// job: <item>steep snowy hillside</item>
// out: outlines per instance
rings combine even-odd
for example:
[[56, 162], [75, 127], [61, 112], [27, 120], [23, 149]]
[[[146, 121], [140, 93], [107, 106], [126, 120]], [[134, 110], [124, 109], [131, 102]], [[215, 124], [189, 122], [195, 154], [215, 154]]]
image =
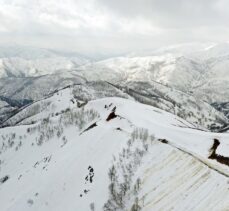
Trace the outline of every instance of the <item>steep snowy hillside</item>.
[[[73, 98], [70, 89], [65, 89], [49, 99], [52, 110], [46, 109], [36, 116], [37, 122], [31, 125], [21, 125], [0, 129], [0, 149], [1, 153], [0, 170], [0, 194], [2, 211], [29, 210], [70, 210], [146, 210], [227, 210], [229, 203], [229, 191], [228, 186], [229, 166], [229, 135], [205, 132], [194, 129], [193, 125], [178, 117], [162, 110], [126, 99], [120, 98], [105, 98], [85, 103]], [[61, 112], [57, 112], [61, 109], [66, 109]], [[47, 118], [46, 113], [50, 114]]]
[[65, 80], [64, 74], [71, 71], [78, 75], [80, 75], [88, 80], [104, 80], [113, 83], [140, 81], [149, 83], [156, 81], [173, 87], [187, 93], [191, 93], [200, 99], [212, 103], [226, 102], [229, 97], [227, 90], [229, 89], [228, 67], [229, 63], [229, 43], [215, 44], [202, 45], [192, 44], [187, 45], [173, 46], [153, 51], [147, 55], [136, 56], [118, 57], [96, 62], [92, 62], [79, 55], [55, 52], [50, 50], [25, 47], [4, 47], [0, 48], [0, 77], [34, 77], [49, 74], [61, 74]]
[[0, 96], [4, 96], [15, 100], [25, 100], [23, 99], [32, 100], [38, 100], [43, 98], [58, 89], [74, 84], [81, 84], [86, 82], [86, 79], [85, 79], [75, 73], [76, 72], [67, 71], [63, 73], [62, 73], [46, 75], [38, 77], [33, 77], [13, 78], [15, 77], [1, 78], [0, 81]]
[[76, 85], [69, 87], [69, 86], [55, 92], [45, 99], [39, 100], [29, 105], [24, 107], [17, 113], [10, 118], [3, 122], [2, 126], [10, 126], [35, 123], [40, 120], [47, 118], [51, 116], [59, 115], [67, 110], [71, 108], [77, 107], [81, 107], [86, 104], [89, 100], [107, 97], [114, 97], [131, 98], [126, 94], [112, 86], [104, 82], [92, 82], [94, 83], [89, 83], [81, 85]]
[[223, 127], [228, 124], [228, 119], [224, 115], [224, 114], [218, 111], [212, 106], [206, 102], [202, 101], [201, 98], [197, 98], [192, 95], [182, 92], [170, 87], [162, 85], [162, 84], [154, 82], [149, 83], [141, 82], [129, 82], [125, 84], [124, 82], [125, 86], [117, 86], [122, 90], [127, 93], [139, 102], [157, 107], [174, 114], [188, 121], [201, 129], [205, 128], [218, 131], [217, 130]]
[[89, 60], [79, 55], [56, 52], [44, 49], [39, 49], [27, 47], [0, 47], [0, 78], [4, 77], [34, 77], [49, 74], [63, 74], [67, 71], [73, 71], [89, 80], [105, 80], [114, 83], [136, 81], [141, 81], [150, 83], [156, 81], [173, 87], [182, 91], [192, 93], [197, 97], [210, 103], [221, 102], [226, 102], [229, 97], [227, 90], [229, 89], [228, 67], [229, 63], [229, 43], [223, 43], [221, 44], [202, 44], [200, 45], [194, 44], [174, 46], [156, 50], [144, 55], [139, 53], [140, 56], [135, 55], [124, 57], [111, 58], [106, 60], [95, 62], [89, 62]]
[[229, 97], [228, 91], [229, 87], [228, 69], [229, 61], [229, 43], [224, 43], [222, 44], [218, 44], [206, 46], [200, 46], [200, 48], [190, 46], [190, 50], [189, 52], [187, 46], [169, 47], [164, 49], [160, 49], [150, 53], [148, 56], [134, 56], [113, 58], [102, 61], [87, 64], [77, 68], [78, 73], [91, 80], [99, 79], [108, 81], [114, 83], [136, 81], [150, 82], [155, 81], [168, 85], [185, 92], [193, 93], [196, 97], [209, 102], [210, 103], [227, 101]]
[[15, 112], [17, 112], [15, 111], [19, 108], [16, 106], [12, 106], [8, 104], [5, 100], [1, 99], [1, 96], [0, 99], [0, 124], [4, 121]]
[[[227, 102], [229, 97], [228, 93], [229, 85], [227, 75], [228, 58], [229, 58], [228, 44], [223, 44], [219, 45], [212, 45], [207, 48], [203, 45], [197, 52], [197, 47], [192, 47], [192, 45], [173, 47], [153, 51], [152, 56], [136, 57], [128, 57], [114, 58], [81, 66], [77, 68], [70, 67], [70, 71], [66, 66], [60, 67], [65, 64], [62, 59], [58, 59], [59, 65], [51, 64], [52, 68], [48, 68], [50, 63], [42, 62], [39, 60], [55, 60], [55, 54], [65, 59], [73, 56], [73, 54], [65, 54], [57, 53], [52, 51], [29, 48], [7, 49], [0, 49], [0, 55], [7, 57], [6, 60], [24, 59], [30, 61], [36, 61], [41, 68], [36, 74], [32, 69], [27, 70], [19, 61], [16, 65], [16, 70], [12, 67], [6, 68], [8, 77], [0, 78], [0, 95], [11, 100], [30, 102], [39, 100], [47, 96], [54, 91], [73, 84], [84, 84], [88, 81], [108, 81], [116, 86], [121, 84], [120, 88], [107, 86], [96, 92], [111, 92], [110, 96], [119, 96], [122, 92], [122, 97], [129, 98], [133, 98], [138, 101], [158, 107], [175, 114], [193, 123], [212, 130], [216, 130], [228, 124], [228, 121], [221, 111], [217, 111], [209, 104]], [[89, 95], [89, 100], [97, 98], [93, 96], [94, 90], [98, 88], [84, 86], [82, 94]], [[57, 67], [65, 68], [57, 70]], [[158, 84], [159, 83], [164, 84], [165, 86]], [[18, 55], [22, 56], [19, 59]], [[112, 90], [107, 91], [107, 88]]]
[[15, 77], [0, 78], [0, 100], [5, 100], [3, 101], [9, 105], [0, 107], [0, 125], [7, 119], [25, 106], [33, 102], [41, 99], [51, 94], [56, 90], [74, 84], [85, 83], [85, 79], [79, 76], [74, 73], [68, 72], [64, 72], [66, 73], [62, 73], [51, 75], [47, 75], [38, 77], [14, 78]]
[[[91, 100], [107, 97], [120, 97], [130, 99], [162, 109], [178, 116], [193, 124], [193, 126], [203, 130], [209, 129], [215, 131], [226, 126], [228, 122], [227, 118], [221, 113], [215, 109], [209, 104], [184, 93], [157, 83], [151, 84], [143, 82], [131, 82], [122, 86], [123, 85], [116, 85], [101, 81], [96, 81], [94, 82], [87, 82], [76, 84], [53, 94], [49, 92], [50, 97], [44, 100], [40, 100], [22, 109], [23, 110], [2, 123], [2, 126], [6, 126], [20, 124], [27, 124], [36, 121], [37, 116], [46, 109], [53, 112], [62, 112], [68, 104], [64, 106], [58, 106], [59, 110], [55, 111], [52, 100], [57, 98], [61, 101], [62, 95], [66, 95], [66, 92], [69, 92], [68, 97], [74, 101], [77, 100], [85, 103]], [[30, 89], [25, 88], [22, 93], [26, 93], [25, 90], [31, 90], [32, 90], [32, 86]], [[47, 93], [45, 89], [41, 95]], [[17, 95], [21, 96], [20, 92], [17, 92]], [[46, 117], [50, 113], [46, 112]], [[29, 120], [25, 118], [30, 117]]]
[[[80, 73], [89, 80], [100, 79], [115, 83], [119, 82], [130, 81], [141, 81], [148, 82], [155, 81], [160, 82], [164, 84], [168, 84], [175, 87], [185, 89], [183, 90], [188, 91], [192, 85], [191, 83], [196, 80], [196, 78], [204, 78], [203, 74], [206, 67], [200, 63], [181, 56], [176, 56], [170, 54], [166, 55], [159, 56], [137, 57], [131, 58], [126, 57], [118, 58], [112, 58], [107, 60], [89, 64], [78, 68]], [[186, 83], [184, 83], [184, 78], [185, 80]]]
[[[226, 116], [229, 120], [229, 102], [224, 102], [222, 103], [213, 103], [212, 106], [217, 110], [224, 114], [224, 116]], [[225, 132], [227, 131], [228, 133], [229, 129], [229, 125], [227, 123], [226, 126], [222, 127], [220, 131], [221, 132]]]
[[226, 102], [222, 103], [214, 103], [211, 105], [221, 112], [224, 113], [227, 118], [229, 118], [229, 102]]
[[70, 70], [76, 67], [84, 64], [89, 62], [89, 60], [82, 56], [74, 54], [69, 55], [61, 54], [60, 53], [45, 49], [41, 49], [28, 47], [21, 47], [18, 46], [14, 47], [0, 47], [0, 78], [9, 77], [34, 77], [63, 71]]

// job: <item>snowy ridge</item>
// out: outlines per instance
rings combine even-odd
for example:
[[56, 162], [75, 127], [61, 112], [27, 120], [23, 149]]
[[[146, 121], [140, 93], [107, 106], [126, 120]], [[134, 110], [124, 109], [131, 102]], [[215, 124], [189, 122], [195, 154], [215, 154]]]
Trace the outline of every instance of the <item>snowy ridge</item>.
[[67, 70], [71, 70], [76, 67], [85, 64], [89, 62], [87, 58], [79, 55], [73, 54], [69, 55], [62, 53], [55, 52], [50, 50], [44, 49], [16, 46], [6, 47], [0, 46], [0, 78], [11, 77], [33, 77], [62, 72]]
[[38, 77], [30, 77], [16, 78], [12, 77], [4, 78], [0, 79], [0, 95], [3, 96], [10, 98], [14, 100], [23, 100], [25, 99], [34, 101], [42, 99], [50, 94], [55, 91], [73, 84], [82, 84], [86, 82], [86, 79], [76, 74], [75, 72], [69, 71], [69, 72], [54, 74], [46, 75]]
[[197, 127], [201, 129], [206, 128], [213, 130], [217, 130], [228, 123], [228, 121], [222, 113], [218, 111], [206, 102], [199, 99], [192, 95], [182, 92], [171, 87], [165, 86], [159, 83], [155, 82], [148, 83], [142, 82], [131, 82], [127, 83], [123, 83], [126, 85], [119, 87], [139, 102], [157, 107], [174, 114], [192, 123]]
[[2, 98], [1, 97], [0, 95], [0, 124], [5, 121], [8, 117], [14, 114], [18, 109], [19, 108], [15, 105], [11, 105]]
[[67, 55], [43, 49], [4, 48], [0, 49], [0, 127], [0, 189], [1, 211], [32, 210], [102, 211], [200, 210], [228, 211], [229, 203], [229, 133], [217, 133], [209, 131], [226, 131], [228, 122], [228, 95], [227, 91], [228, 83], [227, 70], [229, 54], [228, 44], [211, 44], [211, 46], [177, 46], [161, 49], [144, 56], [135, 55], [116, 58], [85, 64], [83, 59], [80, 67], [81, 57], [76, 57], [72, 54]]
[[154, 51], [142, 56], [132, 56], [112, 58], [105, 60], [84, 65], [77, 68], [77, 72], [85, 77], [89, 80], [105, 80], [114, 83], [140, 81], [151, 83], [152, 81], [156, 81], [188, 93], [191, 93], [198, 98], [210, 103], [219, 102], [225, 102], [228, 100], [229, 96], [227, 91], [229, 82], [228, 73], [229, 50], [228, 43], [221, 44], [216, 44], [203, 47], [200, 44], [199, 51], [195, 44], [193, 48], [191, 44], [186, 46], [181, 45], [176, 47], [170, 47]]
[[[20, 125], [1, 129], [0, 144], [1, 148], [0, 181], [0, 197], [3, 201], [0, 208], [4, 210], [89, 210], [93, 207], [97, 210], [107, 210], [106, 206], [117, 206], [117, 210], [129, 210], [133, 207], [139, 206], [143, 210], [168, 210], [172, 209], [177, 210], [185, 209], [196, 210], [228, 210], [228, 180], [229, 170], [228, 166], [214, 159], [209, 159], [210, 151], [215, 139], [219, 140], [220, 144], [216, 150], [217, 154], [227, 157], [229, 153], [229, 134], [220, 134], [200, 131], [192, 128], [193, 125], [174, 115], [157, 108], [139, 103], [129, 99], [117, 98], [105, 98], [90, 101], [85, 104], [77, 99], [72, 102], [72, 91], [65, 89], [61, 93], [62, 97], [55, 95], [49, 99], [51, 103], [60, 102], [55, 111], [65, 107], [66, 110], [56, 115], [42, 116], [45, 112], [50, 113], [49, 107], [36, 116], [37, 122], [31, 125]], [[131, 179], [124, 194], [121, 188], [123, 171], [134, 172], [126, 175]], [[108, 175], [114, 164], [116, 172], [114, 175], [119, 175], [117, 179], [111, 180]], [[137, 164], [131, 167], [127, 165], [133, 158]], [[112, 195], [109, 185], [113, 182], [115, 189]], [[118, 201], [114, 201], [116, 193], [120, 193]], [[120, 203], [126, 201], [130, 203]]]
[[[76, 100], [86, 102], [92, 100], [107, 97], [120, 97], [135, 100], [139, 102], [157, 107], [174, 114], [193, 124], [193, 127], [197, 127], [202, 130], [209, 130], [217, 131], [226, 125], [228, 121], [223, 114], [219, 112], [210, 105], [192, 96], [160, 84], [156, 83], [150, 84], [142, 82], [131, 82], [120, 86], [101, 81], [97, 81], [93, 82], [85, 82], [73, 85], [62, 90], [57, 91], [53, 94], [49, 94], [49, 96], [54, 96], [43, 100], [39, 100], [28, 106], [27, 106], [21, 111], [4, 122], [2, 126], [21, 124], [27, 124], [32, 122], [36, 122], [36, 115], [42, 112], [43, 117], [49, 115], [51, 111], [53, 114], [66, 109], [69, 104], [65, 101], [63, 105], [60, 106], [58, 101], [63, 102], [62, 95], [66, 95], [65, 92], [69, 92], [68, 97], [72, 99], [72, 105]], [[26, 94], [29, 89], [26, 88], [21, 91]], [[45, 90], [41, 93], [41, 96], [45, 94]], [[21, 96], [20, 92], [17, 92], [17, 95]], [[58, 107], [58, 112], [54, 109]], [[46, 109], [46, 113], [42, 111]], [[29, 92], [27, 94], [34, 94]], [[57, 95], [59, 99], [55, 98]]]
[[[128, 83], [137, 82], [142, 82], [150, 84], [154, 86], [155, 82], [158, 82], [180, 91], [184, 92], [210, 104], [215, 103], [223, 103], [228, 101], [228, 70], [229, 52], [228, 43], [216, 44], [187, 44], [167, 47], [143, 54], [139, 53], [131, 56], [111, 58], [95, 62], [84, 61], [82, 56], [73, 53], [69, 54], [56, 52], [44, 49], [40, 49], [25, 47], [4, 47], [0, 48], [1, 67], [0, 72], [4, 78], [0, 78], [0, 95], [19, 100], [27, 99], [32, 100], [38, 100], [44, 97], [43, 93], [48, 94], [54, 90], [85, 80], [91, 81], [100, 80], [107, 81], [116, 84], [121, 84], [126, 87]], [[76, 80], [76, 78], [81, 78], [81, 80]], [[33, 90], [32, 92], [27, 90]]]

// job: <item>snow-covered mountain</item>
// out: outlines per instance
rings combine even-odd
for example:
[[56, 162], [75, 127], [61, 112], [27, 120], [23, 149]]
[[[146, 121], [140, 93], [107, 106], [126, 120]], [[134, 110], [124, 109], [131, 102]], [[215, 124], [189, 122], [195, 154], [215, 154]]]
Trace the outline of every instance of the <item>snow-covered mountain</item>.
[[0, 78], [13, 77], [36, 77], [51, 74], [62, 74], [63, 78], [66, 72], [72, 71], [88, 80], [104, 80], [115, 84], [120, 82], [124, 83], [132, 81], [141, 81], [150, 83], [154, 81], [173, 87], [187, 93], [191, 93], [195, 96], [209, 103], [222, 102], [227, 102], [229, 97], [228, 91], [229, 87], [228, 83], [229, 47], [228, 43], [220, 44], [192, 44], [173, 46], [152, 51], [144, 54], [139, 52], [139, 57], [135, 54], [124, 57], [117, 57], [99, 61], [93, 62], [82, 56], [74, 54], [66, 54], [44, 49], [40, 49], [27, 47], [0, 47]]
[[8, 104], [6, 100], [0, 97], [0, 125], [2, 121], [3, 122], [15, 113], [16, 113], [16, 112], [18, 108], [16, 105], [10, 105], [9, 102]]
[[1, 46], [0, 49], [0, 78], [11, 77], [33, 77], [60, 72], [67, 71], [65, 70], [70, 70], [78, 66], [88, 63], [90, 61], [85, 57], [77, 54], [71, 53], [73, 54], [66, 54], [44, 49], [16, 46], [7, 47]]
[[170, 87], [165, 86], [159, 83], [153, 82], [149, 83], [141, 82], [128, 82], [125, 87], [119, 87], [135, 99], [140, 102], [157, 107], [176, 115], [188, 121], [201, 129], [205, 128], [210, 129], [215, 131], [223, 127], [228, 124], [228, 120], [224, 113], [215, 108], [211, 105], [206, 102], [201, 100], [201, 98], [196, 98], [195, 96], [182, 92]]
[[229, 97], [228, 91], [229, 87], [228, 67], [229, 63], [229, 43], [224, 43], [222, 44], [217, 44], [206, 47], [201, 46], [199, 50], [190, 46], [192, 50], [188, 51], [187, 45], [185, 48], [181, 46], [165, 48], [152, 52], [147, 56], [134, 56], [113, 58], [102, 61], [87, 64], [77, 68], [79, 74], [80, 74], [89, 80], [102, 79], [114, 83], [123, 83], [131, 81], [142, 81], [151, 83], [153, 80], [170, 86], [185, 92], [193, 93], [197, 97], [210, 103], [227, 101]]
[[229, 117], [229, 102], [226, 102], [222, 103], [215, 103], [211, 105], [214, 107], [219, 111], [223, 113], [224, 113], [224, 114], [228, 119]]
[[228, 186], [229, 170], [229, 111], [228, 107], [229, 87], [228, 67], [229, 63], [229, 44], [195, 45], [191, 44], [168, 47], [145, 53], [107, 59], [95, 62], [76, 54], [67, 54], [44, 49], [17, 47], [0, 47], [0, 193], [1, 211], [54, 210], [104, 211], [201, 210], [227, 211], [229, 206], [229, 190]]
[[0, 96], [2, 96], [10, 98], [16, 100], [23, 100], [25, 99], [35, 101], [33, 100], [38, 100], [43, 98], [48, 95], [54, 91], [67, 86], [74, 84], [82, 84], [86, 82], [86, 79], [78, 75], [75, 72], [67, 71], [66, 72], [51, 74], [46, 75], [37, 77], [31, 77], [13, 78], [15, 77], [0, 78]]
[[12, 77], [0, 78], [0, 124], [16, 113], [22, 108], [27, 105], [35, 101], [45, 98], [56, 90], [60, 89], [73, 84], [83, 84], [86, 80], [80, 76], [73, 72], [63, 72], [61, 73], [50, 74], [46, 75], [37, 77], [21, 77], [23, 78]]
[[[134, 56], [113, 58], [97, 62], [92, 62], [76, 67], [77, 65], [67, 68], [62, 59], [72, 59], [74, 54], [65, 54], [43, 49], [25, 48], [20, 47], [16, 48], [2, 48], [0, 51], [0, 56], [7, 60], [23, 59], [27, 62], [32, 61], [33, 65], [37, 62], [40, 67], [38, 72], [36, 73], [19, 63], [12, 63], [16, 66], [9, 66], [2, 71], [4, 77], [0, 79], [0, 97], [21, 102], [30, 102], [39, 100], [47, 96], [54, 91], [73, 84], [84, 84], [88, 81], [105, 81], [109, 82], [123, 90], [128, 97], [132, 97], [141, 102], [156, 106], [179, 116], [195, 124], [199, 124], [205, 128], [218, 128], [227, 124], [227, 113], [218, 112], [209, 104], [227, 102], [228, 97], [229, 81], [227, 70], [229, 54], [229, 44], [205, 45], [198, 46], [190, 44], [170, 47], [161, 49], [151, 52], [151, 56]], [[59, 61], [54, 65], [49, 62], [49, 60]], [[130, 90], [138, 90], [138, 93], [128, 92]], [[12, 116], [9, 112], [5, 117]], [[116, 91], [110, 95], [115, 96]], [[58, 55], [62, 58], [57, 59]], [[0, 112], [0, 116], [4, 112]], [[93, 87], [91, 91], [93, 94]], [[42, 60], [48, 61], [47, 63]]]
[[[28, 102], [35, 101], [32, 105], [26, 106], [25, 110], [23, 106], [19, 111], [23, 111], [15, 115], [0, 123], [3, 126], [10, 126], [15, 125], [24, 121], [25, 117], [32, 116], [41, 112], [48, 106], [50, 111], [52, 109], [52, 104], [50, 104], [50, 96], [53, 96], [53, 92], [60, 87], [70, 89], [75, 98], [85, 102], [106, 97], [120, 97], [129, 99], [133, 99], [139, 102], [157, 107], [174, 114], [193, 124], [193, 127], [197, 127], [202, 130], [209, 129], [214, 131], [222, 128], [228, 124], [228, 120], [224, 115], [209, 104], [183, 92], [171, 88], [158, 83], [130, 82], [124, 85], [117, 85], [102, 81], [88, 82], [81, 79], [83, 78], [75, 78], [76, 81], [71, 81], [67, 80], [60, 83], [58, 79], [55, 83], [55, 77], [51, 75], [39, 77], [28, 85], [23, 86], [23, 89], [18, 88], [17, 84], [27, 84], [27, 78], [25, 82], [21, 79], [15, 79], [15, 86], [10, 86], [11, 83], [4, 78], [5, 84], [4, 88], [0, 94], [7, 93], [7, 98], [14, 99], [17, 103], [19, 99], [26, 99]], [[43, 97], [47, 98], [41, 106], [39, 99]], [[34, 117], [31, 117], [28, 123], [35, 122]], [[72, 84], [72, 87], [67, 86], [68, 82]], [[8, 89], [13, 91], [9, 92], [6, 92]], [[58, 84], [55, 87], [54, 84]]]
[[[0, 164], [0, 188], [1, 210], [6, 211], [25, 210], [61, 210], [78, 210], [82, 211], [99, 210], [141, 210], [145, 211], [158, 210], [227, 210], [229, 203], [229, 191], [228, 186], [229, 166], [229, 135], [200, 131], [190, 123], [172, 114], [157, 108], [137, 102], [127, 96], [121, 96], [129, 99], [105, 96], [101, 99], [87, 100], [92, 95], [97, 97], [102, 94], [103, 86], [97, 82], [97, 91], [92, 85], [71, 87], [60, 90], [49, 97], [25, 108], [17, 114], [24, 118], [17, 126], [0, 129], [0, 149], [1, 153]], [[117, 87], [117, 95], [124, 95]], [[26, 117], [25, 113], [33, 114]], [[32, 106], [36, 112], [32, 113]]]

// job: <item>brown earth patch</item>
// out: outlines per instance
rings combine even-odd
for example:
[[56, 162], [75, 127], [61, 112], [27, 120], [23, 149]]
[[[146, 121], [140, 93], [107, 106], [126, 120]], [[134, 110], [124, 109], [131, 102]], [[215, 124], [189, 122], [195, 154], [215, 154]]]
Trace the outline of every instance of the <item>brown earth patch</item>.
[[220, 163], [225, 165], [229, 166], [229, 157], [227, 157], [217, 154], [216, 151], [219, 145], [220, 145], [220, 141], [218, 139], [214, 139], [214, 142], [210, 150], [211, 153], [208, 158], [214, 160], [215, 160]]

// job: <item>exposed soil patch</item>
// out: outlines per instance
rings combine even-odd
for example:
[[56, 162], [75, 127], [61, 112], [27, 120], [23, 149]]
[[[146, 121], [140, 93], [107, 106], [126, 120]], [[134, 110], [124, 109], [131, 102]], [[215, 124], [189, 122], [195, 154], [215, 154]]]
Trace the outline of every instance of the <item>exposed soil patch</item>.
[[162, 142], [160, 143], [168, 144], [168, 141], [165, 139], [158, 139], [158, 141]]
[[91, 184], [93, 181], [94, 174], [94, 170], [90, 165], [88, 168], [89, 172], [89, 174], [85, 177], [85, 181], [88, 182], [88, 180]]
[[220, 141], [218, 139], [214, 139], [214, 141], [213, 145], [210, 150], [211, 153], [208, 158], [211, 159], [215, 160], [220, 163], [225, 165], [229, 166], [229, 157], [227, 157], [217, 154], [216, 151], [219, 145], [220, 145]]
[[109, 121], [116, 118], [117, 116], [115, 113], [115, 111], [112, 111], [108, 116], [106, 120], [107, 121]]
[[219, 140], [218, 139], [214, 139], [214, 142], [210, 150], [211, 154], [208, 158], [210, 159], [214, 159], [215, 154], [216, 156], [216, 151], [217, 149], [220, 144]]
[[[94, 168], [90, 166], [88, 168], [88, 173], [86, 177], [85, 178], [85, 186], [88, 182], [93, 183], [94, 172]], [[81, 192], [80, 197], [83, 197], [83, 193], [85, 196], [90, 190], [88, 189], [84, 189], [83, 192], [82, 194]]]
[[[107, 121], [109, 121], [117, 117], [116, 113], [115, 115], [116, 110], [116, 106], [114, 106], [111, 113], [109, 114], [106, 120]], [[110, 106], [113, 104], [108, 105]]]
[[112, 110], [112, 112], [115, 112], [116, 110], [116, 105]]
[[105, 105], [104, 107], [105, 109], [109, 109], [113, 104], [112, 103], [108, 105]]
[[88, 102], [87, 101], [85, 102], [81, 102], [77, 101], [77, 107], [80, 108], [84, 107]]
[[84, 130], [80, 135], [85, 132], [97, 126], [97, 123], [96, 122], [94, 123]]
[[7, 175], [5, 176], [0, 179], [0, 183], [2, 183], [2, 184], [6, 182], [9, 178], [9, 176]]

